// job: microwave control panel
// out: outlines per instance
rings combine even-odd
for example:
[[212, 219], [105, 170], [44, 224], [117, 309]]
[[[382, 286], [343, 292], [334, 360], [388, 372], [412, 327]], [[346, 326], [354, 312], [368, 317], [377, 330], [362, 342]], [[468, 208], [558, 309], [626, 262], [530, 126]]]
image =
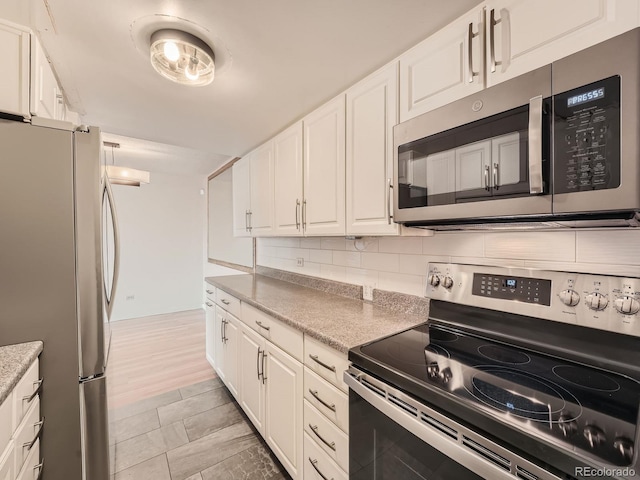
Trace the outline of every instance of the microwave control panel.
[[620, 185], [620, 76], [614, 76], [554, 96], [554, 193], [567, 193], [616, 188]]

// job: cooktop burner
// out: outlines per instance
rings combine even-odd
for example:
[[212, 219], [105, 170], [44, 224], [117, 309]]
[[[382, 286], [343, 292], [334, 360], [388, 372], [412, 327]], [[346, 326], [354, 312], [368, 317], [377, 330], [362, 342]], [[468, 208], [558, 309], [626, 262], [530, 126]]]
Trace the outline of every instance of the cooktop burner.
[[519, 351], [509, 347], [488, 344], [478, 347], [478, 352], [485, 357], [491, 360], [506, 364], [517, 365], [522, 365], [530, 363], [531, 359], [525, 352]]
[[612, 377], [593, 370], [577, 366], [563, 365], [558, 365], [553, 368], [553, 373], [561, 379], [566, 381], [573, 385], [580, 387], [584, 389], [593, 390], [604, 392], [616, 392], [621, 388], [618, 382]]

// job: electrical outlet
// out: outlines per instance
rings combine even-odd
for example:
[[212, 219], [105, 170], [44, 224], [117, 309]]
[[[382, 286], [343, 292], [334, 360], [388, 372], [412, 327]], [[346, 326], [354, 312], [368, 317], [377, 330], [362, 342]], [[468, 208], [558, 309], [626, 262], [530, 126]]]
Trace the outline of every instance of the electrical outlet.
[[373, 301], [373, 294], [374, 286], [372, 285], [363, 285], [363, 300], [369, 301]]
[[135, 295], [127, 295], [126, 298], [127, 301], [131, 301], [135, 300]]
[[297, 266], [299, 267], [303, 267], [304, 265], [304, 258], [300, 257], [298, 257], [297, 260]]

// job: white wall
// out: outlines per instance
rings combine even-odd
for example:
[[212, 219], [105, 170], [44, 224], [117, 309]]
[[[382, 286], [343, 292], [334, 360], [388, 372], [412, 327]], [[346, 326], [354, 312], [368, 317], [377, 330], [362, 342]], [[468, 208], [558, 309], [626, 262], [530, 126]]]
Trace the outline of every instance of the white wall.
[[139, 187], [113, 186], [121, 237], [121, 265], [120, 276], [113, 314], [113, 320], [124, 319], [201, 308], [202, 304], [203, 259], [205, 255], [203, 239], [205, 235], [206, 197], [199, 192], [206, 187], [206, 177], [200, 175], [186, 176], [152, 172], [150, 184]]
[[[488, 265], [513, 266], [640, 277], [640, 229], [610, 229], [606, 230], [570, 230], [546, 232], [438, 232], [432, 237], [364, 237], [364, 251], [357, 251], [353, 241], [342, 238], [260, 238], [257, 244], [257, 265], [265, 266], [360, 285], [371, 285], [379, 289], [423, 296], [425, 291], [427, 263], [431, 261]], [[296, 258], [304, 258], [304, 267], [297, 267]]]

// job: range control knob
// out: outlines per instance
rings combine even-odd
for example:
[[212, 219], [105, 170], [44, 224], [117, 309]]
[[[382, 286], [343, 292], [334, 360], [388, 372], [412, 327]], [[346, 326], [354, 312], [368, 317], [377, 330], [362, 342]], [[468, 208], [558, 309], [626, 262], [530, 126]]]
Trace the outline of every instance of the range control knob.
[[608, 304], [608, 300], [605, 296], [598, 292], [592, 292], [586, 296], [585, 301], [588, 307], [593, 310], [598, 311], [604, 310]]
[[578, 304], [580, 300], [579, 294], [574, 290], [570, 289], [566, 289], [559, 293], [559, 297], [563, 304], [570, 306], [574, 306]]
[[595, 448], [604, 442], [606, 439], [604, 432], [599, 428], [593, 425], [586, 425], [584, 428], [583, 434], [585, 438], [589, 444], [591, 448]]
[[449, 289], [453, 286], [453, 282], [454, 283], [452, 278], [448, 276], [445, 276], [442, 281], [442, 286], [447, 289]]
[[434, 287], [437, 287], [440, 283], [440, 279], [437, 275], [433, 274], [429, 276], [429, 284]]
[[433, 380], [437, 379], [439, 376], [439, 366], [437, 362], [432, 362], [428, 364], [427, 369], [428, 376]]
[[615, 309], [620, 313], [630, 315], [636, 314], [640, 309], [640, 302], [636, 299], [632, 297], [628, 296], [624, 296], [616, 299], [614, 303]]
[[558, 426], [562, 433], [564, 437], [569, 437], [573, 435], [577, 432], [577, 423], [575, 420], [571, 420], [569, 416], [561, 415], [558, 419]]
[[452, 377], [452, 373], [450, 369], [450, 368], [447, 367], [440, 371], [438, 375], [440, 380], [443, 384], [448, 384]]
[[614, 442], [614, 448], [621, 456], [626, 462], [630, 462], [633, 458], [634, 452], [634, 445], [632, 441], [627, 438], [623, 437], [618, 437]]

